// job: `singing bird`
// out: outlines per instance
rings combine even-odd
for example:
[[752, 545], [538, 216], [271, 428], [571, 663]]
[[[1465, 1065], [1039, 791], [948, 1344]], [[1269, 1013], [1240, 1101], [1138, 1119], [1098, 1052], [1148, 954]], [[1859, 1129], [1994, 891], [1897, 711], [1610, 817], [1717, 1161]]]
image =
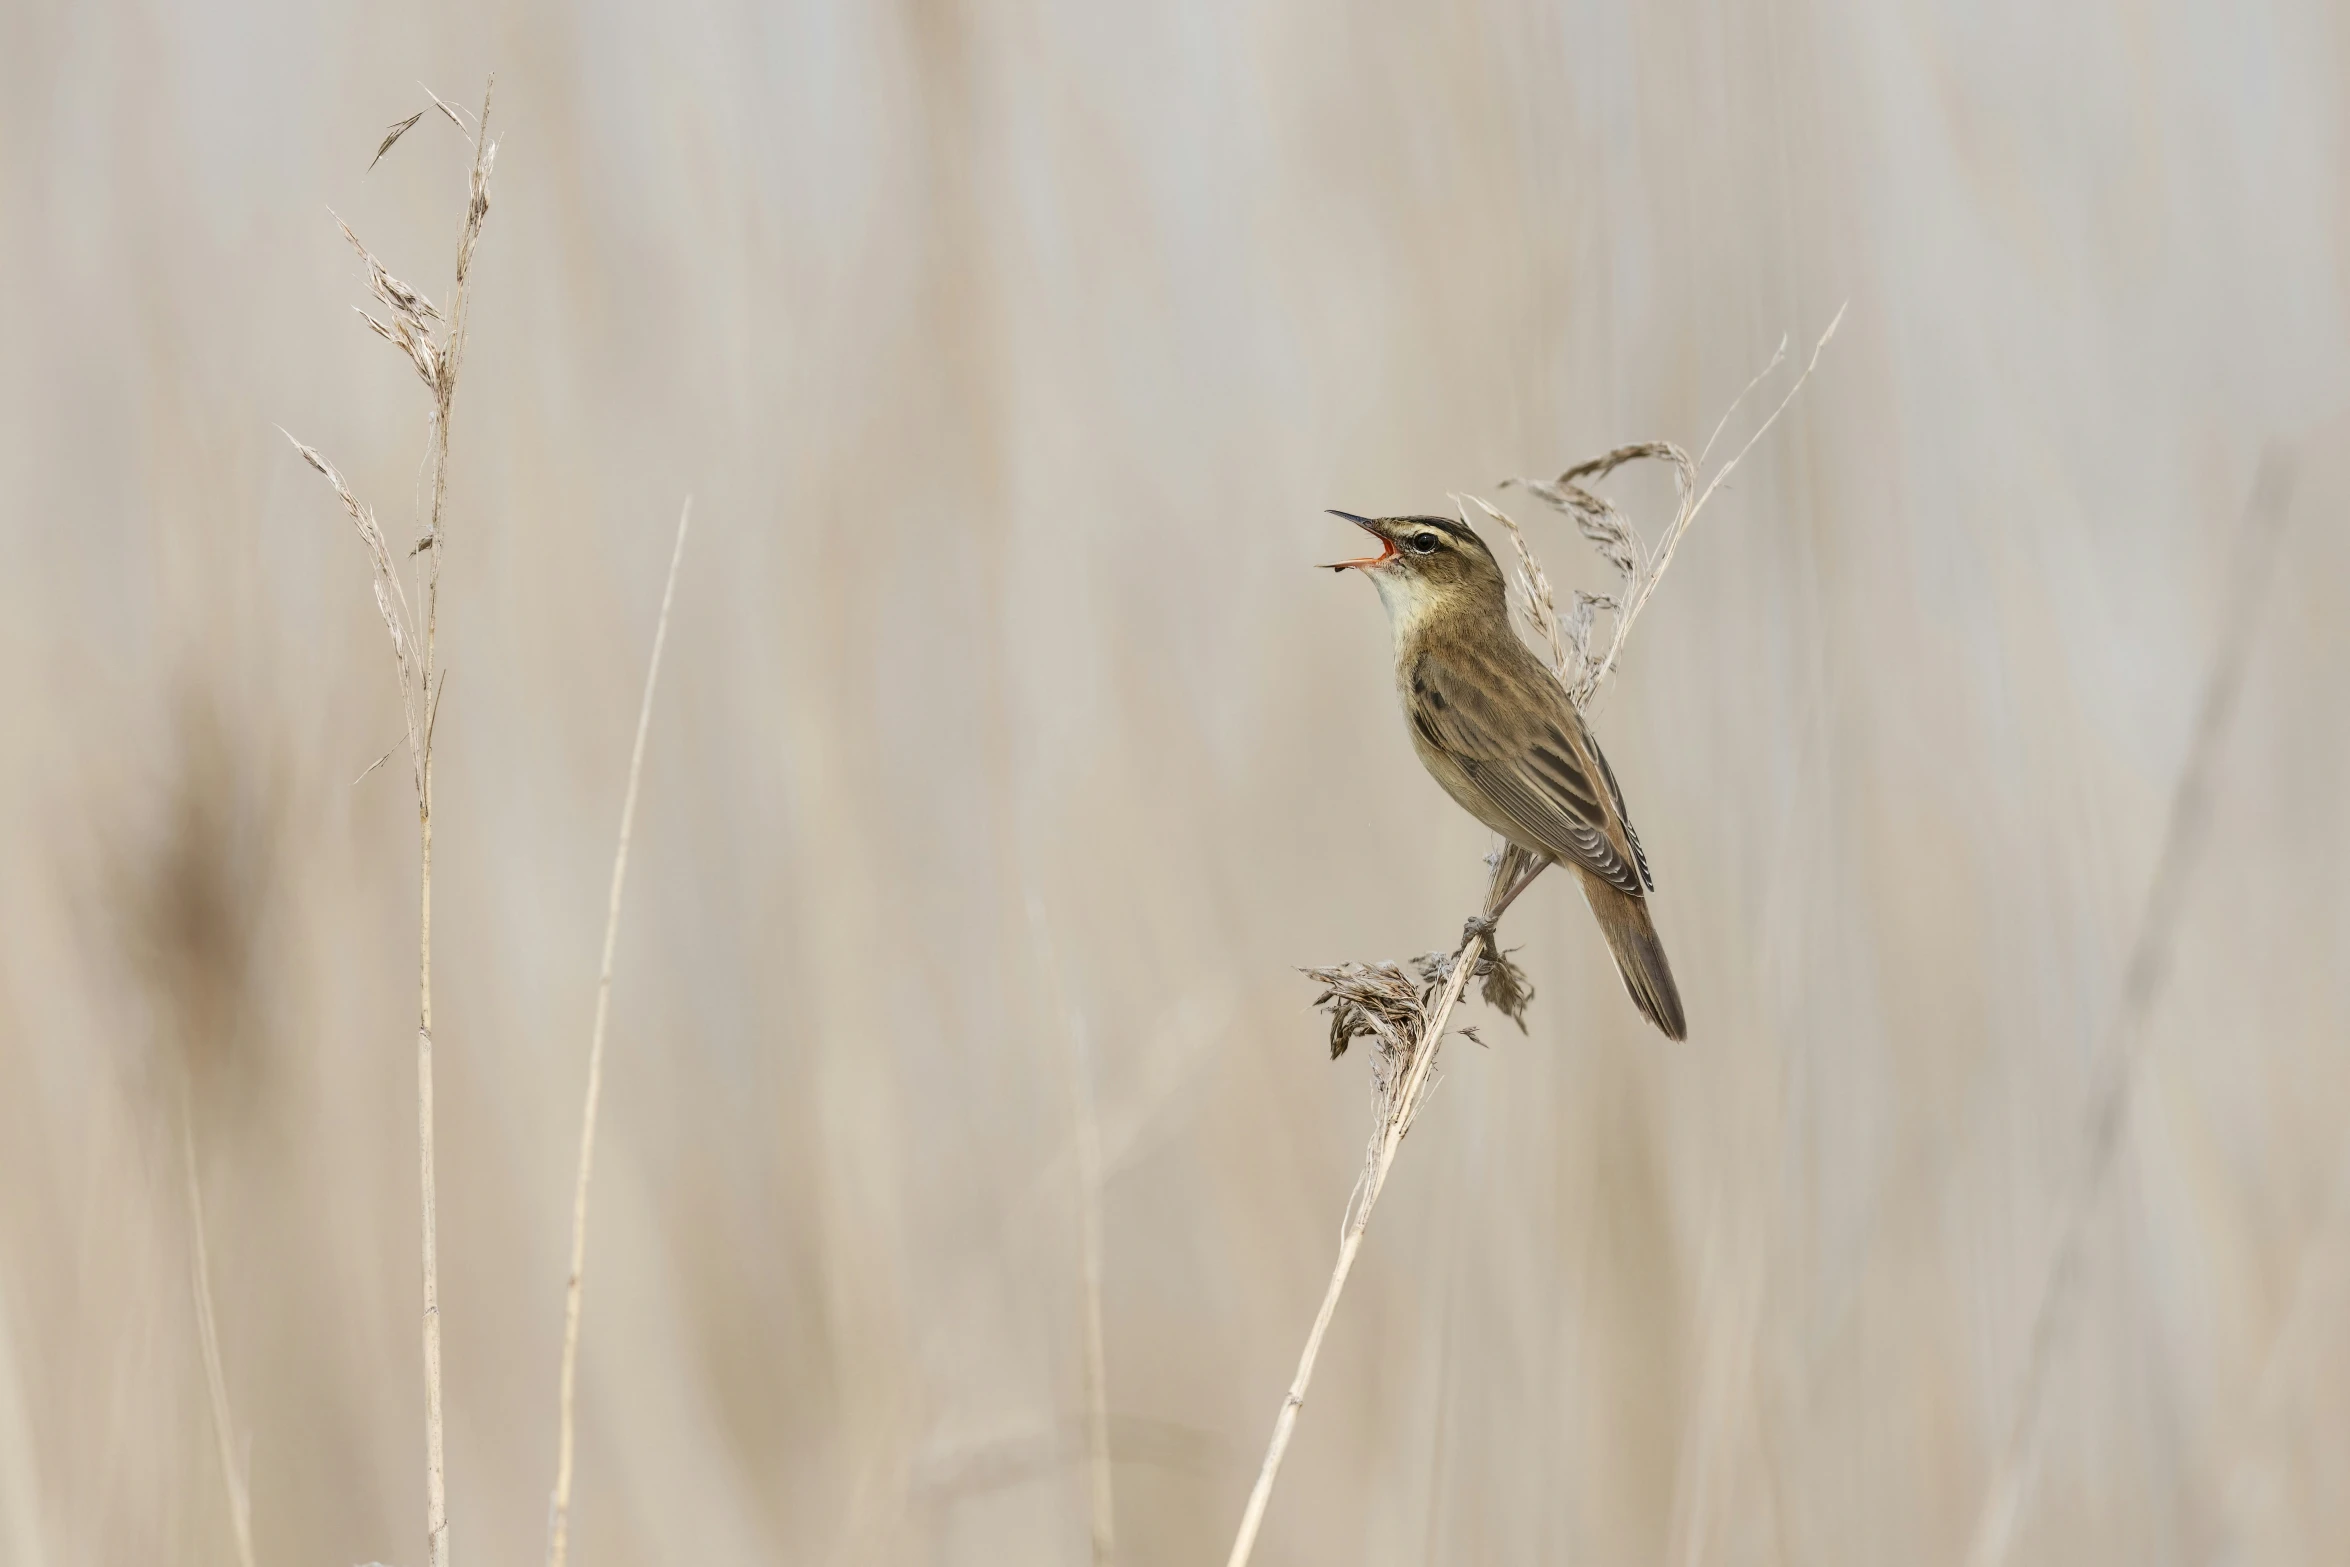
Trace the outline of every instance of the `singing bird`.
[[1521, 847], [1574, 869], [1633, 1002], [1669, 1039], [1686, 1038], [1683, 1007], [1645, 899], [1654, 885], [1611, 769], [1566, 690], [1511, 628], [1505, 578], [1493, 552], [1465, 522], [1433, 516], [1371, 518], [1333, 511], [1379, 539], [1380, 554], [1332, 565], [1333, 571], [1360, 570], [1373, 581], [1391, 623], [1398, 692], [1418, 756], [1439, 785], [1472, 816]]

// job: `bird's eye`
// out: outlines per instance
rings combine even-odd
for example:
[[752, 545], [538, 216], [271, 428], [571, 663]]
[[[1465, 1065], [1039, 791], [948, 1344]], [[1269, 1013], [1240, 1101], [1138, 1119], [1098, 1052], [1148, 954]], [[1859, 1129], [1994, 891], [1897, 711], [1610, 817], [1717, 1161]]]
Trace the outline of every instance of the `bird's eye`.
[[1424, 554], [1434, 553], [1438, 546], [1438, 537], [1433, 533], [1424, 532], [1413, 536], [1409, 541], [1410, 548], [1417, 553]]

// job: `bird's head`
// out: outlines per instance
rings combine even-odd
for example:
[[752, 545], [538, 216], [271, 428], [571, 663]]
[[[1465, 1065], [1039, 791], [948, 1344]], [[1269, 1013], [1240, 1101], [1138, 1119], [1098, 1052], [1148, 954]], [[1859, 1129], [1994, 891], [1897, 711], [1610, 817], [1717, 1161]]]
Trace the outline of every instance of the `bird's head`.
[[1381, 543], [1377, 555], [1331, 564], [1332, 571], [1360, 570], [1374, 582], [1399, 638], [1433, 615], [1479, 613], [1506, 615], [1507, 583], [1496, 558], [1478, 534], [1459, 519], [1434, 516], [1366, 517], [1335, 510], [1331, 513], [1359, 526]]

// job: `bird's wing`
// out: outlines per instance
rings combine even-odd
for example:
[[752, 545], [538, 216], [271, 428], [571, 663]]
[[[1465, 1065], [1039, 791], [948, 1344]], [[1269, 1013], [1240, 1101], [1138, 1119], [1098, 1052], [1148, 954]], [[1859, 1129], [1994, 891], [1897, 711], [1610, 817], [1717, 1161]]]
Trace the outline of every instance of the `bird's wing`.
[[1586, 728], [1583, 733], [1590, 753], [1609, 792], [1617, 821], [1621, 826], [1644, 888], [1653, 892], [1655, 883], [1642, 846], [1624, 804], [1622, 794], [1608, 761]]
[[1410, 664], [1408, 697], [1412, 721], [1424, 743], [1447, 756], [1508, 826], [1510, 837], [1582, 867], [1628, 895], [1643, 895], [1645, 866], [1620, 804], [1612, 776], [1563, 690], [1530, 654], [1520, 663], [1487, 658], [1480, 650], [1424, 649]]

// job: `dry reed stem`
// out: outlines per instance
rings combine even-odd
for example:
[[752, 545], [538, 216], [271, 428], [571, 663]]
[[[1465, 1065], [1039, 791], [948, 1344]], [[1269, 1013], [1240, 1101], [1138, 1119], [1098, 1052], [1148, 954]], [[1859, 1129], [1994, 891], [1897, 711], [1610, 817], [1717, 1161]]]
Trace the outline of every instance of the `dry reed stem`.
[[496, 146], [487, 136], [494, 76], [487, 85], [474, 139], [475, 157], [469, 177], [469, 201], [458, 247], [450, 333], [436, 363], [431, 497], [427, 531], [423, 688], [428, 714], [420, 771], [419, 835], [420, 839], [419, 1021], [417, 1038], [419, 1153], [424, 1289], [423, 1330], [427, 1402], [428, 1557], [431, 1567], [447, 1567], [449, 1557], [444, 1448], [444, 1423], [437, 1262], [437, 1197], [435, 1168], [431, 991], [431, 873], [434, 723], [438, 694], [433, 682], [437, 628], [437, 602], [449, 457], [450, 413], [467, 334], [470, 298], [470, 265], [488, 208], [487, 182]]
[[[1461, 945], [1437, 999], [1399, 1062], [1400, 1078], [1388, 1077], [1382, 1085], [1365, 1167], [1352, 1191], [1342, 1223], [1338, 1256], [1282, 1406], [1228, 1559], [1228, 1567], [1246, 1567], [1311, 1381], [1325, 1335], [1352, 1270], [1370, 1218], [1404, 1138], [1431, 1088], [1433, 1071], [1449, 1019], [1490, 940], [1482, 931], [1472, 933]], [[1514, 862], [1506, 856], [1496, 858], [1483, 917], [1496, 921], [1548, 862], [1516, 875]]]
[[549, 1567], [565, 1567], [574, 1462], [574, 1396], [581, 1313], [589, 1192], [601, 1089], [604, 1046], [626, 870], [656, 687], [691, 510], [690, 495], [683, 505], [658, 616], [627, 776], [609, 891], [607, 917], [589, 1053], [571, 1229], [571, 1261], [566, 1290], [564, 1328], [559, 1377], [559, 1422], [556, 1476], [550, 1500]]
[[1422, 1097], [1442, 1033], [1481, 952], [1486, 938], [1477, 935], [1465, 946], [1412, 1054], [1412, 1061], [1400, 1091], [1381, 1118], [1368, 1169], [1359, 1181], [1343, 1227], [1337, 1259], [1275, 1424], [1263, 1463], [1249, 1498], [1228, 1561], [1228, 1567], [1246, 1567], [1313, 1376], [1321, 1346], [1356, 1259], [1372, 1210], [1383, 1188], [1405, 1130]]
[[[1423, 960], [1423, 971], [1443, 976], [1430, 1006], [1394, 964], [1352, 965], [1307, 971], [1326, 988], [1319, 1002], [1332, 1012], [1332, 1055], [1343, 1054], [1348, 1038], [1367, 1034], [1379, 1044], [1373, 1068], [1378, 1107], [1364, 1165], [1342, 1220], [1339, 1252], [1238, 1529], [1226, 1567], [1247, 1567], [1328, 1329], [1396, 1155], [1431, 1086], [1444, 1031], [1470, 977], [1486, 971], [1486, 1000], [1524, 1025], [1523, 979], [1497, 950], [1486, 963], [1494, 922], [1551, 862], [1504, 840], [1489, 858], [1491, 873], [1485, 907], [1450, 960]], [[1616, 600], [1578, 593], [1575, 614], [1562, 635], [1548, 579], [1516, 521], [1477, 497], [1465, 497], [1506, 528], [1520, 559], [1518, 608], [1549, 647], [1554, 673], [1578, 708], [1584, 707], [1615, 667], [1630, 627], [1670, 564], [1679, 541], [1704, 504], [1798, 395], [1846, 313], [1841, 306], [1817, 341], [1803, 371], [1758, 428], [1701, 490], [1697, 486], [1699, 464], [1670, 441], [1625, 446], [1568, 470], [1556, 481], [1517, 481], [1568, 515], [1621, 576], [1625, 589]], [[1630, 461], [1663, 460], [1673, 465], [1680, 496], [1676, 516], [1652, 552], [1615, 505], [1584, 487]], [[1614, 612], [1612, 639], [1605, 657], [1593, 658], [1587, 645], [1598, 608]], [[1784, 338], [1779, 350], [1733, 401], [1706, 444], [1708, 452], [1739, 404], [1784, 358]]]
[[1971, 1567], [1995, 1567], [2007, 1557], [2032, 1468], [2047, 1377], [2064, 1312], [2081, 1276], [2089, 1214], [2113, 1162], [2145, 1037], [2145, 1024], [2162, 985], [2184, 888], [2199, 859], [2209, 821], [2212, 775], [2248, 664], [2294, 483], [2292, 459], [2274, 450], [2264, 457], [2246, 507], [2233, 587], [2182, 771], [2174, 791], [2164, 840], [2124, 973], [2120, 1001], [2099, 1055], [2102, 1065], [2089, 1119], [2086, 1157], [2065, 1202], [2057, 1249], [2037, 1302], [2017, 1403], [1983, 1499], [1967, 1560]]
[[2318, 1367], [2308, 1363], [2337, 1344], [2346, 1282], [2340, 1243], [2350, 1216], [2350, 1137], [2343, 1140], [2337, 1156], [2327, 1205], [2300, 1249], [2287, 1304], [2265, 1354], [2242, 1450], [2229, 1466], [2222, 1496], [2223, 1518], [2210, 1558], [2215, 1567], [2229, 1567], [2244, 1559], [2252, 1511], [2272, 1501], [2278, 1488], [2273, 1452], [2297, 1394], [2310, 1386]]
[[[1695, 461], [1701, 471], [1713, 448], [1743, 402], [1785, 359], [1790, 339], [1784, 332], [1771, 357], [1732, 401], [1718, 420]], [[1823, 339], [1834, 331], [1836, 321], [1832, 321]], [[1836, 320], [1840, 321], [1843, 310], [1841, 306]], [[1814, 357], [1818, 354], [1815, 346]]]
[[[1568, 686], [1578, 707], [1587, 706], [1616, 667], [1632, 626], [1668, 569], [1680, 542], [1707, 503], [1800, 393], [1840, 325], [1849, 306], [1841, 306], [1814, 345], [1803, 370], [1739, 449], [1700, 487], [1702, 463], [1739, 405], [1784, 357], [1784, 344], [1730, 404], [1696, 460], [1674, 442], [1646, 442], [1621, 447], [1568, 469], [1555, 480], [1506, 480], [1526, 489], [1571, 518], [1619, 575], [1619, 591], [1607, 597], [1578, 593], [1568, 635], [1582, 665]], [[1678, 497], [1676, 513], [1651, 551], [1615, 504], [1589, 487], [1631, 462], [1662, 461], [1673, 469]], [[1593, 656], [1588, 645], [1597, 611], [1611, 613], [1612, 624], [1605, 654]], [[1514, 522], [1479, 499], [1478, 505], [1507, 526], [1524, 559], [1525, 547]]]
[[190, 1112], [183, 1100], [181, 1108], [183, 1165], [190, 1217], [192, 1287], [210, 1408], [240, 1567], [256, 1567], [251, 1530], [250, 1493], [243, 1467], [237, 1460], [233, 1426], [219, 1344], [209, 1268], [207, 1237]]
[[[1773, 409], [1736, 452], [1713, 475], [1693, 502], [1689, 502], [1664, 534], [1654, 555], [1649, 558], [1636, 588], [1617, 617], [1609, 651], [1592, 683], [1594, 691], [1612, 672], [1633, 624], [1669, 566], [1679, 543], [1701, 511], [1723, 483], [1768, 432], [1806, 384], [1826, 346], [1840, 326], [1849, 305], [1841, 305], [1814, 345], [1804, 368]], [[1707, 445], [1708, 451], [1730, 415], [1727, 411]], [[1731, 405], [1732, 412], [1754, 386], [1752, 381]]]
[[[446, 318], [422, 295], [392, 276], [338, 217], [338, 224], [367, 267], [370, 289], [391, 319], [362, 315], [372, 329], [404, 353], [433, 398], [428, 452], [431, 480], [426, 532], [411, 554], [425, 552], [421, 636], [381, 527], [328, 461], [296, 439], [296, 448], [332, 485], [358, 528], [369, 557], [376, 600], [391, 636], [418, 807], [419, 879], [417, 1072], [418, 1078], [418, 1141], [423, 1289], [422, 1340], [426, 1402], [427, 1545], [430, 1567], [448, 1567], [448, 1547], [438, 1266], [432, 1011], [432, 827], [434, 734], [446, 674], [437, 670], [437, 602], [448, 475], [450, 415], [467, 333], [471, 264], [489, 206], [488, 183], [497, 145], [487, 137], [493, 77], [476, 122], [465, 217], [458, 243], [452, 309]], [[413, 122], [401, 122], [379, 147], [377, 158], [387, 152]], [[447, 335], [436, 340], [433, 325], [446, 319]], [[440, 105], [462, 132], [463, 120]]]
[[1083, 1389], [1088, 1461], [1090, 1537], [1093, 1567], [1111, 1567], [1115, 1559], [1114, 1475], [1109, 1434], [1105, 1340], [1102, 1311], [1103, 1165], [1097, 1110], [1093, 1095], [1090, 1044], [1086, 1022], [1066, 991], [1042, 903], [1030, 893], [1028, 910], [1040, 968], [1060, 1012], [1069, 1054], [1068, 1072], [1073, 1149], [1079, 1213], [1079, 1236], [1084, 1346]]
[[43, 1502], [48, 1495], [39, 1470], [39, 1452], [15, 1348], [19, 1341], [8, 1313], [9, 1290], [0, 1290], [0, 1558], [15, 1567], [48, 1567], [42, 1522]]

